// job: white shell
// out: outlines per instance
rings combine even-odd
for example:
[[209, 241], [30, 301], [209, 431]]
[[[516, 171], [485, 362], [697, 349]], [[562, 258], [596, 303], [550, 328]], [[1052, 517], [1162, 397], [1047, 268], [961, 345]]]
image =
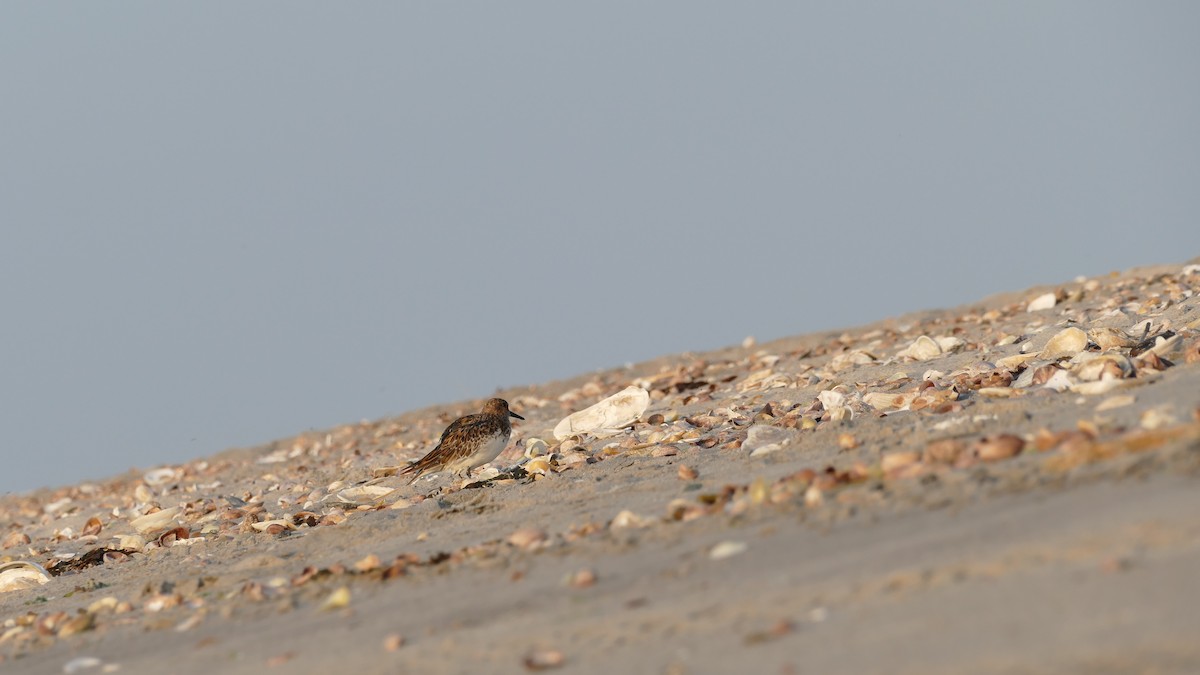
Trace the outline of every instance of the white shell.
[[906, 358], [918, 361], [925, 361], [955, 351], [964, 345], [963, 339], [952, 336], [942, 336], [935, 339], [928, 336], [922, 335], [906, 348], [897, 353], [897, 358]]
[[880, 392], [871, 392], [863, 395], [862, 399], [863, 403], [877, 410], [885, 411], [888, 410], [907, 410], [914, 399], [918, 396], [917, 392], [896, 393]]
[[750, 452], [751, 457], [759, 456], [780, 450], [792, 439], [792, 435], [784, 429], [763, 424], [755, 424], [749, 428], [746, 439], [741, 448]]
[[169, 527], [175, 523], [175, 518], [180, 511], [180, 507], [171, 507], [133, 519], [130, 523], [139, 533], [145, 534], [153, 532]]
[[[1084, 359], [1072, 369], [1073, 374], [1082, 381], [1095, 381], [1103, 379], [1121, 379], [1133, 376], [1135, 371], [1132, 361], [1123, 355], [1112, 353], [1105, 353]], [[1081, 353], [1078, 357], [1082, 357], [1087, 353]]]
[[1073, 356], [1087, 348], [1088, 338], [1084, 331], [1076, 327], [1069, 327], [1058, 333], [1048, 341], [1039, 354], [1039, 358], [1051, 360]]
[[995, 363], [998, 368], [1012, 372], [1014, 372], [1036, 357], [1037, 359], [1037, 354], [1017, 354], [998, 359]]
[[531, 459], [535, 457], [547, 454], [548, 449], [548, 445], [542, 438], [532, 437], [525, 440], [525, 445], [524, 456]]
[[610, 525], [612, 529], [629, 528], [643, 528], [653, 524], [653, 520], [639, 515], [629, 510], [621, 510], [614, 518]]
[[599, 438], [613, 435], [640, 418], [650, 404], [650, 397], [647, 391], [639, 387], [631, 386], [583, 410], [573, 413], [558, 423], [553, 432], [558, 441], [569, 437], [587, 433]]
[[747, 543], [736, 541], [723, 541], [713, 546], [709, 553], [710, 560], [719, 560], [735, 556], [744, 553], [748, 548]]
[[845, 405], [846, 397], [842, 392], [841, 392], [832, 389], [818, 392], [817, 398], [821, 402], [824, 409], [828, 410]]
[[157, 487], [174, 480], [179, 472], [176, 469], [168, 467], [156, 469], [147, 472], [142, 478], [148, 485]]
[[1057, 301], [1054, 293], [1045, 293], [1030, 301], [1027, 307], [1027, 312], [1033, 312], [1053, 308]]
[[15, 561], [6, 563], [0, 563], [0, 592], [4, 592], [32, 588], [45, 584], [50, 580], [50, 574], [39, 564], [27, 561]]
[[347, 504], [361, 505], [374, 503], [381, 500], [395, 491], [395, 489], [378, 485], [364, 485], [362, 486], [347, 488], [336, 493], [333, 497], [338, 501]]

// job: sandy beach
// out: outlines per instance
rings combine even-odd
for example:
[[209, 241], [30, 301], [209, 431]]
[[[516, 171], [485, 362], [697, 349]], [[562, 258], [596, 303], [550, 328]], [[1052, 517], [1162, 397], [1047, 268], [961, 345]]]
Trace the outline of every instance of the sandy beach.
[[[568, 673], [1200, 673], [1200, 296], [1200, 265], [1196, 260], [1005, 293], [965, 306], [883, 319], [875, 324], [651, 361], [322, 431], [85, 484], [0, 498], [0, 563], [37, 563], [0, 572], [0, 673], [461, 673], [546, 671]], [[445, 426], [496, 394], [520, 414], [508, 451], [469, 482], [439, 472], [410, 485], [396, 471], [431, 449]], [[564, 418], [591, 408], [602, 425], [580, 421], [564, 434]]]

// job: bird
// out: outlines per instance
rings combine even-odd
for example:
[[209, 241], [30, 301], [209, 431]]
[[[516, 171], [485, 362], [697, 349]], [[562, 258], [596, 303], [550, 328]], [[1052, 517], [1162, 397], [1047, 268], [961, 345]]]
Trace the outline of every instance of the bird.
[[457, 476], [463, 474], [470, 479], [472, 470], [495, 459], [506, 447], [512, 432], [510, 417], [522, 420], [526, 419], [510, 410], [507, 400], [492, 397], [484, 405], [481, 412], [460, 417], [449, 425], [442, 433], [438, 445], [420, 459], [400, 471], [400, 475], [413, 474], [408, 484], [412, 484], [424, 473], [449, 469]]

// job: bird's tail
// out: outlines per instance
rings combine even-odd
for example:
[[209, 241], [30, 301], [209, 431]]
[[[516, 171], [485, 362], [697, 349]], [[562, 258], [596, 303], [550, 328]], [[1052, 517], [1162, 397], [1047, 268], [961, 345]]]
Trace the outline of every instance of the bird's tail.
[[399, 471], [399, 475], [413, 474], [411, 479], [408, 481], [407, 485], [412, 485], [424, 471], [420, 468], [420, 462], [416, 461]]

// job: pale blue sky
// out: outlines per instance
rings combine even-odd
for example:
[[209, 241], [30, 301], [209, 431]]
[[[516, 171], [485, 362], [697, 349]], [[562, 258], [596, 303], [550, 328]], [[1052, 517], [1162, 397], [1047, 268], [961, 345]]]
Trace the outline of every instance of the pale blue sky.
[[997, 292], [1200, 255], [1200, 3], [1009, 2], [997, 3], [686, 3], [9, 3], [0, 8], [0, 306], [4, 310], [0, 347], [0, 491], [21, 491], [187, 459], [302, 432], [672, 353], [857, 324], [915, 309], [953, 305]]

